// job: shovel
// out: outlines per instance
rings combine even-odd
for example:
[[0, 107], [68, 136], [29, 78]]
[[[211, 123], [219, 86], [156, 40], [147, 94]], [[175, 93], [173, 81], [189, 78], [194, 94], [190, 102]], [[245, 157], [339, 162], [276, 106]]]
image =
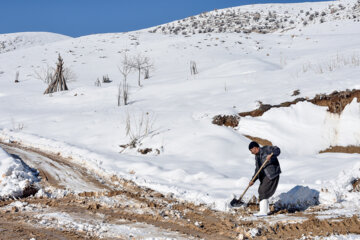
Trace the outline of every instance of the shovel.
[[[247, 187], [240, 197], [239, 199], [233, 198], [235, 199], [231, 200], [230, 205], [232, 207], [239, 207], [245, 204], [246, 203], [242, 201], [242, 199], [245, 194], [251, 185], [249, 184], [251, 183], [249, 183]], [[269, 160], [266, 160], [262, 165], [256, 174], [252, 179], [250, 182], [252, 182], [256, 179], [259, 174], [266, 164], [267, 163], [268, 163], [271, 157], [270, 156]], [[274, 154], [272, 153], [269, 155], [271, 156]]]

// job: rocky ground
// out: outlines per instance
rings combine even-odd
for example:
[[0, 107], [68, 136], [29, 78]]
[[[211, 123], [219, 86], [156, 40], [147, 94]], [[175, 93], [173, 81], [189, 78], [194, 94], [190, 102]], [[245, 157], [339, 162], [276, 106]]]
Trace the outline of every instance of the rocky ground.
[[16, 143], [1, 143], [0, 145], [9, 153], [21, 159], [29, 166], [38, 169], [41, 180], [38, 186], [34, 186], [30, 192], [39, 191], [36, 195], [20, 199], [3, 199], [0, 203], [0, 239], [141, 239], [152, 237], [178, 239], [310, 239], [316, 236], [328, 236], [334, 234], [360, 234], [360, 223], [358, 215], [337, 215], [327, 214], [328, 209], [318, 206], [302, 212], [289, 213], [285, 210], [276, 212], [266, 218], [256, 218], [251, 215], [257, 209], [257, 205], [252, 203], [245, 207], [225, 212], [216, 211], [204, 205], [197, 205], [174, 198], [171, 194], [165, 195], [147, 188], [140, 187], [132, 182], [114, 177], [108, 180], [99, 177], [73, 162], [58, 155], [49, 154], [37, 149], [25, 148]]

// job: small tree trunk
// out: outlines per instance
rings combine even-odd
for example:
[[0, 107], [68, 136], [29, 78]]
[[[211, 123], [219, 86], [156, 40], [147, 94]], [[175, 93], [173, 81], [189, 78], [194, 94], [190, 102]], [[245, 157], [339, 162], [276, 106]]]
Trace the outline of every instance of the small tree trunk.
[[141, 75], [141, 68], [138, 68], [138, 86], [141, 87], [140, 77]]

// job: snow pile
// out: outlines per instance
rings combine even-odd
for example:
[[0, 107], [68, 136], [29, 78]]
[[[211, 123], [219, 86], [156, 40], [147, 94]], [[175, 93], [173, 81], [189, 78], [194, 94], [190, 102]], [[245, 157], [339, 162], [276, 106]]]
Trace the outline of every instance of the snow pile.
[[24, 190], [33, 184], [39, 181], [37, 177], [38, 173], [33, 169], [31, 169], [20, 160], [13, 157], [9, 155], [0, 147], [0, 198], [19, 197], [23, 196]]
[[[360, 105], [355, 97], [352, 102], [344, 108], [343, 112], [339, 115], [328, 112], [326, 107], [318, 106], [308, 102], [300, 102], [287, 108], [274, 108], [265, 113], [260, 117], [255, 118], [249, 117], [241, 118], [239, 125], [239, 131], [243, 134], [260, 137], [266, 139], [271, 139], [273, 143], [286, 149], [290, 152], [298, 154], [315, 154], [331, 146], [347, 146], [352, 145], [356, 146], [360, 144]], [[300, 148], [298, 142], [302, 142]]]
[[330, 204], [344, 202], [349, 202], [354, 206], [356, 205], [360, 207], [360, 192], [353, 191], [353, 183], [358, 179], [360, 179], [360, 163], [356, 163], [354, 167], [349, 170], [343, 170], [336, 179], [328, 182], [325, 185], [321, 190], [319, 198], [321, 204]]
[[275, 208], [278, 209], [286, 209], [290, 211], [300, 210], [304, 210], [311, 206], [313, 206], [319, 204], [319, 192], [306, 186], [306, 187], [298, 185], [286, 193], [282, 193], [276, 198], [277, 200], [275, 203]]

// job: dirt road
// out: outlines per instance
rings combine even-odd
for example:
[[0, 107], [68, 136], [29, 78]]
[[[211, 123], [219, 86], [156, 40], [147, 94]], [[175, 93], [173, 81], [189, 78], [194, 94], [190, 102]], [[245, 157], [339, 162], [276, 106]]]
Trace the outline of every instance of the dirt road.
[[[0, 239], [99, 239], [143, 239], [151, 237], [155, 238], [184, 239], [298, 239], [304, 236], [326, 236], [332, 234], [347, 234], [351, 233], [360, 234], [360, 222], [358, 216], [333, 216], [324, 214], [325, 209], [315, 208], [305, 212], [292, 213], [279, 212], [265, 218], [252, 218], [252, 212], [256, 210], [256, 205], [251, 205], [245, 208], [224, 212], [215, 211], [206, 206], [196, 205], [176, 199], [170, 195], [166, 196], [150, 189], [139, 186], [130, 181], [119, 179], [106, 180], [67, 159], [55, 154], [46, 153], [39, 150], [26, 148], [16, 143], [0, 143], [0, 147], [4, 148], [9, 153], [20, 158], [29, 166], [38, 169], [41, 177], [41, 186], [46, 192], [53, 193], [50, 197], [44, 194], [39, 197], [29, 197], [18, 200], [11, 200], [0, 202]], [[54, 193], [59, 192], [63, 193], [58, 195]]]

